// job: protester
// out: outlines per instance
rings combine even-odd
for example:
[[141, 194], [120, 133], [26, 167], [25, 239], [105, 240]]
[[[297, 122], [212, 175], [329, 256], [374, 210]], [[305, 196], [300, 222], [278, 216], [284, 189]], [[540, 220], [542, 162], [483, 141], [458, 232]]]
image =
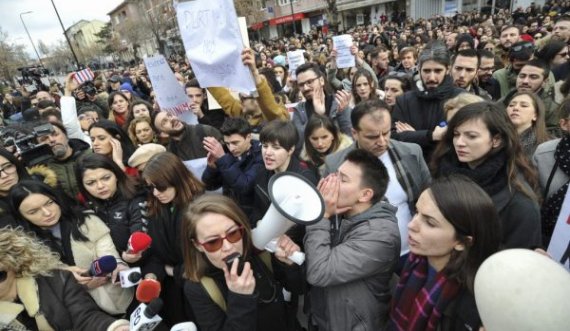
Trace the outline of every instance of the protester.
[[150, 117], [143, 116], [143, 117], [134, 118], [130, 123], [127, 131], [130, 139], [134, 146], [139, 146], [150, 143], [157, 143], [157, 135], [152, 126]]
[[77, 283], [71, 273], [60, 269], [61, 263], [58, 255], [51, 251], [48, 247], [26, 233], [21, 229], [5, 228], [0, 230], [0, 254], [3, 258], [0, 262], [0, 309], [2, 316], [0, 323], [0, 328], [7, 330], [56, 330], [87, 329], [99, 331], [129, 331], [129, 323], [125, 320], [117, 320], [102, 311], [89, 296], [83, 287]]
[[338, 129], [327, 116], [313, 115], [309, 121], [305, 129], [304, 146], [303, 150], [300, 155], [301, 159], [307, 162], [312, 166], [320, 170], [323, 167], [326, 156], [342, 150], [348, 147], [352, 144], [352, 139], [343, 133], [340, 133]]
[[104, 155], [110, 158], [124, 171], [132, 175], [137, 175], [136, 171], [127, 166], [129, 157], [131, 156], [135, 148], [125, 132], [114, 122], [107, 120], [101, 120], [91, 125], [89, 129], [89, 134], [91, 138], [93, 151], [94, 153]]

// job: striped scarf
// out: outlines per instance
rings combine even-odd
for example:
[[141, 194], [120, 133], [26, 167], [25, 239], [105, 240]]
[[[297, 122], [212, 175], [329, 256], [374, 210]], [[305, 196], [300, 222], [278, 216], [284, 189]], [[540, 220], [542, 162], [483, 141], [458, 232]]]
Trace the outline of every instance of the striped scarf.
[[434, 278], [428, 281], [428, 265], [427, 258], [410, 253], [409, 258], [403, 271], [393, 299], [389, 320], [386, 330], [411, 331], [429, 331], [436, 330], [439, 320], [448, 304], [454, 299], [460, 290], [460, 286], [454, 281], [447, 279], [443, 272], [438, 272]]

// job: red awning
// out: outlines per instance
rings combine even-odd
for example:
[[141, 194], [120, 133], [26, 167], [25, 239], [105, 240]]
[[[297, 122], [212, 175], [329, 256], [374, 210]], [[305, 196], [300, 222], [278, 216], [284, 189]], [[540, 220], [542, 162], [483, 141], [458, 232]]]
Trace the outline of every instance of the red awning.
[[273, 26], [291, 22], [301, 20], [305, 18], [304, 13], [297, 13], [293, 15], [282, 16], [282, 17], [272, 19], [269, 21], [269, 25]]
[[263, 28], [263, 22], [260, 22], [252, 24], [249, 28], [253, 30], [258, 30]]

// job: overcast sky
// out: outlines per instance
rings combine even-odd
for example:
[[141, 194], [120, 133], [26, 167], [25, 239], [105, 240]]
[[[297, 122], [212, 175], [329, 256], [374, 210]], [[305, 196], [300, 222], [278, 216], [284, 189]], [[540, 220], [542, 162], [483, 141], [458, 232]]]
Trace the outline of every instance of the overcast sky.
[[[22, 16], [24, 21], [33, 41], [37, 48], [38, 39], [49, 45], [53, 44], [59, 39], [64, 39], [63, 32], [54, 9], [50, 0], [0, 0], [0, 27], [2, 31], [8, 33], [9, 41], [18, 44], [25, 45], [28, 52], [34, 59], [36, 57], [27, 35], [20, 19], [20, 13], [31, 11], [33, 12]], [[123, 1], [121, 0], [53, 0], [57, 8], [65, 29], [82, 19], [89, 20], [98, 19], [104, 22], [108, 22], [110, 17], [106, 15]]]

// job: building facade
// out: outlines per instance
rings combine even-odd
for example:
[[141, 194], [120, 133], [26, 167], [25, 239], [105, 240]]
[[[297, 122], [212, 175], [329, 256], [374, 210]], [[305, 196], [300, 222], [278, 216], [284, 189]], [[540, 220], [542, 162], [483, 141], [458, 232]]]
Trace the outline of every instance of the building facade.
[[102, 48], [98, 41], [97, 33], [101, 31], [105, 25], [105, 23], [99, 20], [93, 20], [89, 21], [85, 20], [81, 20], [74, 24], [67, 29], [65, 33], [79, 59], [79, 61], [85, 64], [94, 61], [99, 62], [98, 57], [102, 56]]

